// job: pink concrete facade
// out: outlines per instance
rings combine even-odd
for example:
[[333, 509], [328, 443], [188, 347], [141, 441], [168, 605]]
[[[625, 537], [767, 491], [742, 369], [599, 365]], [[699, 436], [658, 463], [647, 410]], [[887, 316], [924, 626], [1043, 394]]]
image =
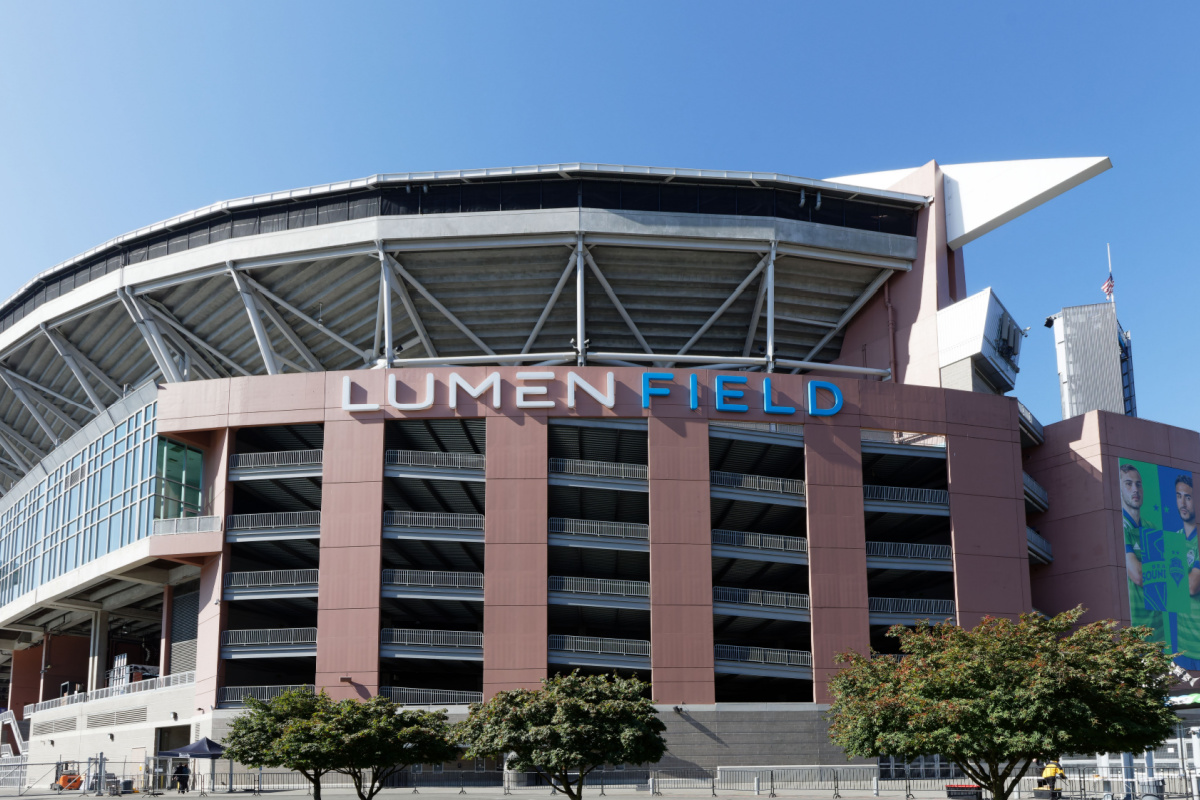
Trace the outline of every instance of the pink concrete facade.
[[1131, 621], [1125, 564], [1118, 459], [1127, 458], [1200, 473], [1200, 436], [1197, 432], [1106, 412], [1095, 411], [1045, 427], [1045, 443], [1026, 454], [1025, 470], [1045, 487], [1052, 500], [1048, 510], [1030, 522], [1054, 546], [1054, 563], [1033, 568], [1032, 576], [1033, 603], [1045, 613], [1056, 613], [1081, 604], [1089, 610], [1084, 620], [1115, 619], [1127, 624]]
[[[555, 380], [535, 383], [518, 377], [519, 367], [436, 368], [434, 402], [427, 410], [401, 412], [387, 404], [387, 375], [398, 378], [397, 402], [410, 403], [424, 393], [425, 369], [406, 369], [238, 378], [166, 386], [160, 393], [158, 428], [163, 435], [207, 435], [212, 459], [226, 465], [237, 427], [321, 423], [325, 430], [316, 683], [339, 696], [366, 696], [379, 688], [380, 584], [385, 421], [404, 419], [485, 418], [486, 470], [483, 690], [486, 696], [505, 688], [533, 686], [547, 674], [547, 607], [548, 427], [556, 417], [645, 418], [648, 438], [651, 665], [655, 699], [666, 704], [714, 702], [711, 538], [708, 422], [717, 419], [804, 424], [814, 698], [825, 702], [835, 652], [869, 648], [861, 429], [904, 431], [946, 435], [956, 598], [962, 623], [971, 623], [984, 614], [1014, 615], [1031, 608], [1016, 400], [924, 386], [838, 378], [845, 405], [836, 416], [811, 416], [805, 411], [807, 376], [772, 375], [772, 404], [796, 408], [794, 416], [765, 413], [762, 374], [740, 373], [747, 413], [717, 412], [714, 400], [715, 371], [697, 370], [698, 408], [691, 408], [687, 370], [653, 384], [670, 392], [643, 404], [640, 368], [554, 367]], [[214, 702], [222, 677], [220, 580], [229, 552], [204, 561], [197, 677], [198, 705]], [[450, 407], [449, 376], [452, 371], [476, 387], [491, 373], [499, 373], [500, 403], [493, 404], [490, 390], [475, 399], [460, 390], [456, 409]], [[574, 409], [568, 406], [566, 373], [571, 371], [601, 391], [612, 372], [616, 399], [608, 408], [580, 390]], [[517, 389], [544, 385], [554, 408], [518, 409]], [[229, 510], [222, 465], [211, 488], [214, 513]], [[347, 411], [342, 408], [343, 378], [351, 379], [350, 402], [380, 405], [376, 410]]]

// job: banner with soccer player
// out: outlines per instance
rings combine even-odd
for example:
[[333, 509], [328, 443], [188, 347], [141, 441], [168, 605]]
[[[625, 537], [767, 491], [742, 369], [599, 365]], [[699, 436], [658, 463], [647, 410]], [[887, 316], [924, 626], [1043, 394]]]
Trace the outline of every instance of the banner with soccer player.
[[1126, 565], [1132, 623], [1153, 628], [1154, 638], [1178, 654], [1176, 664], [1191, 672], [1200, 671], [1200, 540], [1197, 536], [1192, 472], [1129, 459], [1119, 459], [1119, 475]]

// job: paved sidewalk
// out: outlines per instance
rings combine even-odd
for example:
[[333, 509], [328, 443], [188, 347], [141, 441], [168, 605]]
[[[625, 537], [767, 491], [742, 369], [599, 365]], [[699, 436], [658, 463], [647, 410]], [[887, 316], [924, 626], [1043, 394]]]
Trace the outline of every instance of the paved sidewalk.
[[[540, 800], [553, 797], [563, 800], [564, 795], [551, 793], [548, 788], [514, 789], [510, 796], [497, 789], [486, 788], [466, 789], [462, 795], [457, 788], [421, 787], [417, 794], [442, 798], [460, 797], [464, 800]], [[0, 788], [0, 797], [49, 798], [68, 800], [95, 797], [75, 792], [57, 793], [40, 787], [18, 793], [16, 789]], [[710, 790], [672, 789], [661, 792], [664, 800], [710, 800], [713, 796]], [[833, 800], [833, 790], [808, 791], [794, 790], [778, 790], [777, 795], [782, 798], [795, 798], [799, 800]], [[635, 789], [627, 787], [611, 788], [606, 787], [604, 797], [627, 798], [652, 798], [648, 789]], [[308, 792], [300, 790], [264, 791], [263, 796], [269, 800], [301, 800], [311, 796]], [[356, 800], [357, 796], [353, 790], [341, 788], [322, 788], [322, 800]], [[378, 800], [396, 800], [413, 797], [412, 789], [385, 789], [376, 796]], [[842, 790], [841, 795], [842, 800], [876, 800], [870, 791]], [[755, 793], [750, 790], [743, 792], [717, 792], [716, 797], [732, 800], [744, 800], [755, 797]], [[172, 790], [161, 795], [162, 800], [188, 799], [195, 800], [200, 796], [195, 790], [181, 796]], [[945, 792], [915, 791], [914, 796], [919, 800], [944, 800]], [[881, 790], [878, 797], [887, 800], [904, 800], [904, 791]], [[223, 797], [251, 797], [249, 790], [231, 793], [219, 792], [209, 796], [217, 800]], [[601, 797], [599, 786], [587, 786], [584, 792], [585, 800]], [[138, 800], [143, 794], [125, 795], [126, 800]], [[769, 796], [769, 788], [763, 787], [759, 796], [765, 798]]]

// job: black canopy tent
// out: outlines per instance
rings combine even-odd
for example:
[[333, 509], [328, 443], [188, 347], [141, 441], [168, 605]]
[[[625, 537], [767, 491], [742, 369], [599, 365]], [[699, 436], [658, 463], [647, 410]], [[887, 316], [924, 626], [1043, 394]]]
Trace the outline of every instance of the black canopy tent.
[[[176, 758], [207, 759], [211, 761], [210, 778], [211, 784], [215, 787], [215, 761], [223, 756], [225, 749], [222, 745], [206, 737], [203, 737], [197, 741], [176, 750], [160, 752], [160, 756]], [[207, 793], [201, 786], [200, 795], [204, 797]]]

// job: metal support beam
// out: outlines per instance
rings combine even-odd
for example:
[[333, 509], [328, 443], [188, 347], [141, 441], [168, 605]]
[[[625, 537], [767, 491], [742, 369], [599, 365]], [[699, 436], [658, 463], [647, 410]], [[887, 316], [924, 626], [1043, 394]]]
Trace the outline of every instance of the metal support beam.
[[394, 335], [392, 315], [392, 305], [390, 284], [388, 277], [390, 271], [385, 258], [380, 258], [380, 276], [378, 289], [379, 297], [379, 307], [381, 314], [383, 341], [383, 355], [385, 367], [392, 367], [394, 356]]
[[767, 282], [764, 277], [759, 283], [757, 294], [746, 336], [743, 349], [742, 356], [746, 358], [750, 356], [765, 300], [767, 287]]
[[66, 364], [94, 407], [97, 413], [104, 411], [106, 407], [99, 394], [91, 384], [87, 374], [76, 360], [75, 354], [64, 347], [61, 338], [47, 326], [43, 323], [39, 326], [54, 349]]
[[474, 333], [440, 302], [393, 257], [385, 252], [385, 258], [399, 277], [410, 284], [445, 317], [477, 346], [487, 354], [494, 355], [494, 351], [480, 339]]
[[153, 301], [148, 304], [149, 311], [179, 333], [186, 339], [194, 343], [244, 376], [250, 376], [253, 374], [182, 325], [182, 323], [166, 310]]
[[521, 352], [521, 353], [529, 353], [547, 319], [555, 306], [566, 283], [573, 273], [578, 259], [578, 252], [573, 248], [566, 267], [560, 277], [548, 301], [544, 307]]
[[73, 356], [77, 364], [88, 370], [97, 381], [111, 392], [118, 398], [123, 397], [124, 393], [121, 387], [102, 370], [67, 339], [65, 335], [59, 334], [52, 329], [62, 347]]
[[805, 360], [810, 361], [816, 357], [825, 346], [858, 312], [871, 298], [875, 293], [892, 275], [893, 271], [889, 269], [883, 269], [868, 285], [860, 295], [841, 316], [836, 324], [807, 354]]
[[755, 267], [735, 289], [732, 293], [689, 340], [675, 355], [685, 355], [690, 349], [724, 313], [737, 299], [749, 285], [762, 271], [766, 266], [770, 258], [770, 253], [762, 257]]
[[0, 379], [15, 396], [30, 414], [46, 436], [56, 445], [59, 443], [59, 438], [45, 418], [32, 402], [22, 386], [12, 378], [8, 370], [0, 369]]
[[242, 280], [248, 285], [256, 289], [259, 293], [279, 306], [285, 309], [306, 323], [324, 334], [331, 339], [365, 360], [365, 356], [363, 350], [348, 340], [331, 330], [321, 322], [313, 318], [272, 292], [263, 285], [252, 278], [249, 274], [241, 273]]
[[586, 365], [587, 343], [586, 337], [585, 296], [585, 256], [583, 244], [583, 236], [580, 232], [577, 243], [576, 250], [576, 330], [575, 344], [577, 351], [577, 365], [582, 366]]
[[767, 363], [766, 368], [767, 372], [774, 372], [775, 360], [775, 262], [777, 246], [777, 242], [772, 240], [769, 259], [766, 269], [767, 297], [766, 295], [767, 327], [766, 355]]
[[608, 297], [638, 342], [646, 353], [652, 352], [652, 350], [640, 332], [636, 325], [596, 263], [589, 251], [584, 249], [584, 257], [588, 266], [592, 271]]
[[135, 325], [142, 336], [159, 370], [167, 382], [182, 382], [183, 378], [167, 347], [156, 322], [147, 315], [139, 300], [130, 292], [128, 287], [119, 287], [117, 293]]
[[18, 443], [35, 455], [38, 460], [44, 459], [47, 453], [27, 438], [22, 435], [1, 420], [0, 422], [0, 434], [4, 435]]
[[270, 340], [261, 319], [253, 296], [249, 291], [231, 262], [227, 262], [227, 269], [244, 306], [267, 374], [274, 375], [281, 373], [276, 356], [271, 346]]
[[380, 256], [381, 265], [385, 266], [384, 272], [389, 288], [399, 296], [406, 313], [412, 323], [418, 339], [425, 351], [427, 357], [437, 357], [437, 352], [431, 338], [428, 334], [417, 311], [404, 281], [398, 279], [391, 269], [386, 268], [387, 260], [381, 247]]
[[265, 314], [272, 324], [284, 337], [292, 347], [314, 372], [323, 371], [323, 367], [320, 362], [295, 331], [283, 318], [273, 306], [250, 287], [247, 288], [255, 294], [255, 299], [259, 309]]
[[[5, 368], [13, 378], [24, 384], [29, 388], [43, 395], [57, 399], [68, 405], [72, 406], [88, 413], [92, 413], [93, 409], [87, 405], [76, 401], [61, 394], [27, 377], [16, 372], [10, 368]], [[44, 402], [42, 403], [54, 412], [59, 410], [51, 404]]]
[[9, 440], [7, 436], [0, 433], [0, 449], [3, 449], [14, 461], [19, 468], [24, 472], [28, 472], [32, 465], [16, 448]]

